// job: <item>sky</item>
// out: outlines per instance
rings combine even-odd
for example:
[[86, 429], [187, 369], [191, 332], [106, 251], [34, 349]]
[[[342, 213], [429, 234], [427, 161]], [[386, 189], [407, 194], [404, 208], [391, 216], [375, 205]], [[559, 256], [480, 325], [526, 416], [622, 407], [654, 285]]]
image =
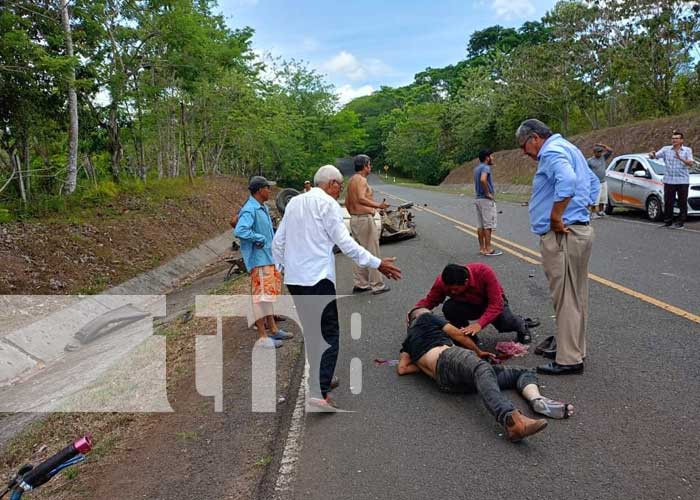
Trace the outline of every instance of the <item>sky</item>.
[[518, 27], [527, 20], [539, 20], [555, 4], [556, 0], [350, 0], [343, 1], [297, 0], [219, 0], [219, 9], [231, 28], [252, 27], [255, 31], [252, 47], [260, 54], [269, 53], [273, 56], [304, 61], [334, 85], [342, 105], [355, 97], [369, 94], [383, 86], [397, 87], [411, 83], [415, 74], [429, 67], [438, 68], [453, 64], [465, 58], [468, 39], [472, 32], [497, 24], [507, 27]]

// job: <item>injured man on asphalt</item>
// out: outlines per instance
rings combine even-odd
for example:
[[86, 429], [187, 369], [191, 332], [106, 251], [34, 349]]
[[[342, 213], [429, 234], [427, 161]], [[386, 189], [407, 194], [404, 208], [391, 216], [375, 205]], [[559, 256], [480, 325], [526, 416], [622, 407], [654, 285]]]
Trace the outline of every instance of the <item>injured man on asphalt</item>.
[[573, 414], [572, 405], [543, 397], [540, 393], [535, 373], [529, 369], [510, 366], [490, 365], [488, 361], [493, 355], [478, 348], [471, 338], [443, 319], [436, 316], [425, 308], [416, 308], [409, 313], [409, 322], [406, 338], [403, 343], [397, 368], [399, 376], [422, 372], [434, 379], [440, 389], [446, 392], [479, 393], [485, 406], [504, 428], [506, 436], [513, 443], [544, 429], [548, 422], [543, 419], [532, 419], [522, 414], [506, 396], [501, 393], [501, 389], [516, 389], [528, 402], [533, 411], [551, 418], [567, 418]]

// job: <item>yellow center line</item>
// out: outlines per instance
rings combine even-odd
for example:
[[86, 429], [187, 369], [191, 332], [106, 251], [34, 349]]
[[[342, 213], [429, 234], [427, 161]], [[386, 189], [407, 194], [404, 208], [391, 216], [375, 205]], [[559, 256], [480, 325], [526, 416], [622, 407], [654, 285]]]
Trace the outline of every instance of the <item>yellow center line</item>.
[[[589, 273], [589, 278], [598, 283], [635, 298], [660, 308], [666, 311], [694, 322], [700, 324], [700, 316], [645, 294], [629, 288], [592, 273]], [[502, 243], [501, 248], [505, 251], [529, 263], [537, 265], [542, 263], [505, 246], [508, 245], [521, 251], [539, 258], [541, 254], [531, 249], [504, 238], [493, 235], [491, 239]], [[429, 213], [454, 223], [456, 228], [466, 233], [477, 237], [477, 228], [458, 220], [426, 207], [420, 207], [421, 210]], [[391, 194], [382, 192], [381, 193], [399, 200], [404, 203], [408, 201]]]

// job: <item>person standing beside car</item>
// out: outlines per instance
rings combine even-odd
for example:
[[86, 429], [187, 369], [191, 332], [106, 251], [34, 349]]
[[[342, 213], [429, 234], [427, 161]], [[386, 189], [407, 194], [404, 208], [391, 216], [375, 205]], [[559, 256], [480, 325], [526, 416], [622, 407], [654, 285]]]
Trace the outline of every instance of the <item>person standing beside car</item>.
[[595, 174], [600, 182], [600, 190], [596, 201], [596, 205], [592, 205], [591, 212], [593, 217], [597, 216], [601, 217], [605, 216], [605, 209], [608, 198], [608, 192], [606, 178], [605, 176], [607, 167], [607, 162], [612, 155], [613, 149], [606, 145], [601, 143], [596, 143], [593, 148], [593, 156], [587, 159], [587, 163], [592, 172]]
[[663, 180], [664, 186], [664, 226], [669, 227], [673, 225], [674, 205], [677, 196], [680, 212], [678, 220], [673, 227], [679, 229], [684, 228], [687, 217], [688, 195], [690, 179], [689, 174], [689, 167], [694, 165], [692, 149], [684, 145], [684, 136], [680, 131], [674, 130], [671, 137], [672, 145], [663, 147], [658, 151], [651, 151], [648, 156], [652, 159], [662, 159], [665, 164], [665, 171]]
[[497, 213], [491, 167], [493, 164], [493, 152], [487, 148], [479, 152], [479, 159], [480, 163], [475, 167], [473, 175], [476, 199], [475, 204], [477, 215], [477, 221], [478, 227], [477, 232], [481, 255], [488, 256], [497, 256], [502, 255], [502, 251], [495, 249], [491, 246], [491, 236], [496, 227]]
[[[350, 222], [350, 228], [353, 236], [360, 245], [376, 257], [380, 257], [379, 232], [375, 224], [374, 218], [376, 211], [388, 208], [388, 204], [384, 202], [379, 203], [373, 200], [373, 192], [366, 179], [371, 172], [371, 161], [369, 156], [361, 154], [354, 158], [355, 175], [349, 180], [345, 205], [351, 217]], [[389, 291], [390, 287], [384, 281], [381, 273], [375, 269], [353, 265], [353, 293], [369, 291], [376, 295]]]

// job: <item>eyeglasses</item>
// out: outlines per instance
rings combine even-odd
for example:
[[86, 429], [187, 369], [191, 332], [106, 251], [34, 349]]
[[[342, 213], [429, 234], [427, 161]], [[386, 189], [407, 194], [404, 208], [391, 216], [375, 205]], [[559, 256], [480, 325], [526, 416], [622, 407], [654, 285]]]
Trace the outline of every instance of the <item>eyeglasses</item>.
[[335, 182], [341, 189], [343, 186], [343, 181], [341, 181], [333, 180], [334, 184]]
[[520, 147], [524, 152], [528, 143], [532, 138], [532, 136], [529, 136], [524, 143], [521, 144]]

